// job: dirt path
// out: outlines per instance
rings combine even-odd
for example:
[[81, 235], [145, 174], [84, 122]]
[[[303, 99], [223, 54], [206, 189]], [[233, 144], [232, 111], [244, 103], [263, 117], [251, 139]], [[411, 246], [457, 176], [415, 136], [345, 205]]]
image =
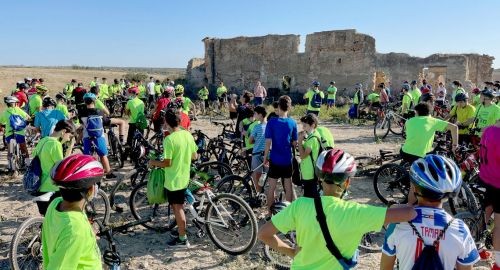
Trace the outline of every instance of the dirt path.
[[[193, 247], [188, 250], [180, 251], [174, 251], [166, 249], [168, 237], [167, 233], [162, 234], [153, 232], [137, 227], [130, 233], [116, 235], [117, 247], [123, 259], [122, 269], [261, 269], [274, 269], [263, 260], [262, 244], [258, 243], [250, 253], [243, 256], [230, 256], [215, 248], [211, 241], [207, 237], [200, 239], [193, 235], [196, 230], [192, 227], [188, 228], [190, 240]], [[38, 215], [36, 207], [29, 196], [24, 193], [20, 179], [13, 179], [3, 176], [0, 181], [0, 269], [9, 269], [7, 257], [11, 238], [19, 224], [28, 217]], [[398, 149], [402, 141], [392, 136], [385, 143], [374, 143], [371, 126], [352, 126], [324, 123], [334, 134], [336, 147], [340, 147], [356, 156], [365, 155], [375, 155], [379, 149], [387, 149], [394, 150]], [[350, 192], [352, 200], [365, 203], [380, 205], [373, 190], [371, 179], [367, 178], [356, 178], [353, 182]], [[362, 253], [358, 269], [378, 269], [380, 253]], [[209, 123], [206, 119], [193, 122], [193, 129], [201, 129], [212, 137], [220, 130]], [[112, 213], [112, 220], [134, 220], [127, 208], [123, 214]], [[0, 152], [0, 168], [6, 168], [6, 152]], [[118, 171], [121, 175], [131, 169], [130, 165]], [[485, 263], [481, 263], [477, 269], [487, 269]]]

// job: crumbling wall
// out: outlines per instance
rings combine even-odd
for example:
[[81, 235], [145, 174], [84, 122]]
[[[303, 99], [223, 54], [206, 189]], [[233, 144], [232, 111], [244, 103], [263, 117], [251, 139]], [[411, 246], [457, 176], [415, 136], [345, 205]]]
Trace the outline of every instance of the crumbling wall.
[[186, 74], [186, 78], [188, 82], [188, 88], [192, 88], [197, 89], [208, 83], [208, 82], [205, 77], [206, 72], [205, 65], [205, 59], [201, 58], [192, 58], [188, 63]]

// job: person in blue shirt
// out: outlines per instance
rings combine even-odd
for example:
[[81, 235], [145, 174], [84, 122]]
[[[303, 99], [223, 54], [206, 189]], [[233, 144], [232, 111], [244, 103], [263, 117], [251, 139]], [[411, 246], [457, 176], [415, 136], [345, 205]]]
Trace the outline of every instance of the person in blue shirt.
[[35, 113], [35, 119], [34, 126], [38, 129], [41, 134], [41, 138], [49, 136], [53, 131], [58, 121], [62, 120], [66, 120], [64, 114], [60, 111], [54, 109], [57, 104], [55, 100], [50, 97], [45, 97], [42, 102], [42, 111]]
[[253, 144], [252, 158], [251, 167], [254, 172], [252, 176], [254, 183], [257, 192], [261, 192], [262, 187], [260, 186], [258, 182], [264, 170], [263, 166], [256, 168], [262, 164], [263, 160], [263, 155], [265, 147], [265, 132], [267, 123], [266, 119], [267, 113], [265, 107], [261, 106], [257, 106], [254, 110], [254, 119], [259, 122], [252, 130], [249, 139], [250, 143]]
[[268, 177], [269, 187], [267, 191], [267, 196], [268, 216], [271, 216], [271, 207], [274, 201], [277, 179], [282, 178], [285, 192], [285, 197], [287, 201], [292, 202], [294, 196], [291, 178], [292, 176], [292, 152], [297, 144], [298, 137], [297, 126], [296, 122], [292, 118], [288, 117], [288, 113], [291, 108], [291, 98], [285, 95], [280, 97], [278, 101], [278, 117], [270, 119], [266, 126], [265, 133], [265, 142], [264, 159], [263, 163], [269, 167]]

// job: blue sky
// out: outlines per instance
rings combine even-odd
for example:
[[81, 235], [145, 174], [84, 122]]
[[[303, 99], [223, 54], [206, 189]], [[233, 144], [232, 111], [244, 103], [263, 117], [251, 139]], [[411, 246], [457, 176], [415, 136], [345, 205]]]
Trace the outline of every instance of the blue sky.
[[329, 1], [262, 0], [242, 1], [187, 1], [170, 1], [60, 0], [25, 0], [21, 1], [3, 1], [0, 13], [0, 65], [22, 64], [27, 65], [65, 65], [167, 67], [185, 67], [190, 58], [204, 56], [202, 39], [207, 36], [224, 38], [239, 36], [253, 36], [271, 34], [299, 34], [304, 38], [307, 33], [339, 29], [353, 29], [376, 37], [377, 52], [404, 52], [417, 56], [425, 56], [439, 52], [488, 54], [497, 57], [493, 65], [500, 69], [500, 20], [497, 14], [500, 9], [500, 0], [467, 1], [463, 0], [435, 0], [407, 1], [403, 0]]

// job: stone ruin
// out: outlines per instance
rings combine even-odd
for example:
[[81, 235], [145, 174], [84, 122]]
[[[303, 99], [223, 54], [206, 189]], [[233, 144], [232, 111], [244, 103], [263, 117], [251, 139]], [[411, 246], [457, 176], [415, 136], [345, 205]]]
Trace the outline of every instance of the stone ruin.
[[369, 35], [357, 33], [355, 29], [312, 33], [307, 35], [304, 52], [299, 52], [300, 35], [269, 35], [257, 37], [239, 37], [227, 39], [207, 38], [203, 39], [205, 50], [205, 57], [190, 59], [187, 69], [188, 86], [193, 89], [206, 85], [213, 90], [222, 79], [229, 89], [238, 93], [245, 89], [253, 89], [257, 80], [261, 81], [266, 88], [287, 94], [302, 93], [308, 89], [313, 80], [320, 81], [324, 90], [330, 81], [335, 81], [341, 95], [351, 93], [342, 93], [342, 89], [352, 89], [355, 83], [360, 82], [368, 89], [372, 89], [377, 82], [392, 82], [394, 90], [398, 90], [404, 80], [412, 80], [425, 79], [435, 87], [439, 81], [447, 85], [454, 80], [460, 80], [470, 86], [479, 84], [492, 78], [492, 64], [494, 57], [486, 55], [472, 54], [434, 54], [426, 58], [414, 57], [404, 53], [377, 53], [375, 47], [375, 39]]

